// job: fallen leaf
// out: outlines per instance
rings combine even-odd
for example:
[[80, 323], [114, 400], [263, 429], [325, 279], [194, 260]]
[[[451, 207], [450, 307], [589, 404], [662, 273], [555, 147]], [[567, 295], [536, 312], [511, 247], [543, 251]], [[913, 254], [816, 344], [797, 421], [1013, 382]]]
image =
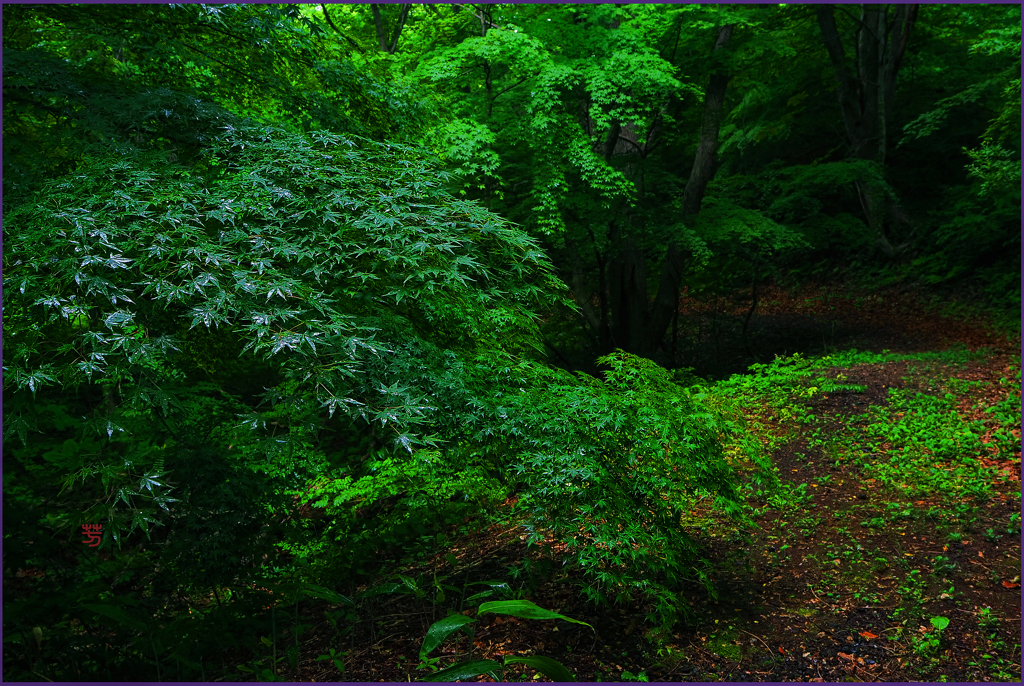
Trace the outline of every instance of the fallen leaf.
[[781, 646], [778, 647], [778, 652], [781, 654], [785, 655], [785, 652]]
[[865, 632], [860, 632], [859, 636], [860, 635], [864, 638], [868, 640], [878, 638], [878, 635], [872, 633], [868, 631], [863, 631]]
[[1020, 583], [1015, 583], [1007, 581], [1003, 581], [1002, 584], [1005, 588], [1020, 588]]
[[983, 551], [978, 551], [978, 557], [984, 558], [984, 556]]
[[854, 661], [854, 657], [852, 655], [841, 652], [839, 652], [838, 655], [841, 659], [848, 660], [852, 662]]

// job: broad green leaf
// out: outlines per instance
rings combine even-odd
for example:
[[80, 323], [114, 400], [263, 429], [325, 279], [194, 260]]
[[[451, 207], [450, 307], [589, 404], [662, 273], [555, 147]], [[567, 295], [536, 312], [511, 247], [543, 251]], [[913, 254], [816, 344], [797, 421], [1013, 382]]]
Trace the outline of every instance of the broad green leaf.
[[523, 600], [510, 600], [508, 601], [496, 601], [485, 603], [479, 606], [478, 615], [482, 615], [488, 612], [513, 616], [521, 618], [543, 620], [558, 619], [594, 628], [589, 624], [542, 608], [529, 601]]
[[575, 676], [570, 673], [566, 667], [557, 661], [547, 657], [541, 656], [525, 656], [521, 657], [513, 656], [504, 656], [505, 665], [518, 663], [527, 665], [536, 669], [546, 676], [557, 682], [576, 682]]
[[472, 582], [468, 584], [469, 586], [478, 585], [482, 585], [490, 587], [491, 589], [504, 591], [510, 593], [511, 589], [508, 582], [500, 580], [487, 580], [485, 581]]
[[365, 598], [380, 595], [386, 595], [405, 590], [405, 585], [392, 582], [388, 582], [367, 590], [359, 594], [359, 596]]
[[485, 598], [491, 597], [494, 593], [494, 590], [488, 589], [468, 597], [466, 600], [467, 603], [474, 603]]
[[83, 607], [115, 620], [122, 624], [139, 631], [144, 632], [148, 631], [147, 625], [142, 621], [130, 615], [118, 606], [102, 604], [84, 604]]
[[475, 660], [459, 663], [423, 678], [419, 681], [428, 682], [449, 682], [478, 677], [482, 675], [487, 675], [498, 681], [502, 681], [503, 666], [498, 662], [491, 660]]
[[454, 614], [432, 624], [429, 628], [425, 637], [419, 654], [421, 660], [446, 640], [446, 639], [466, 625], [476, 621], [475, 619], [459, 614]]
[[303, 584], [302, 588], [302, 592], [306, 595], [326, 600], [333, 603], [342, 604], [349, 606], [354, 606], [354, 602], [350, 599], [340, 594], [323, 587], [311, 584]]

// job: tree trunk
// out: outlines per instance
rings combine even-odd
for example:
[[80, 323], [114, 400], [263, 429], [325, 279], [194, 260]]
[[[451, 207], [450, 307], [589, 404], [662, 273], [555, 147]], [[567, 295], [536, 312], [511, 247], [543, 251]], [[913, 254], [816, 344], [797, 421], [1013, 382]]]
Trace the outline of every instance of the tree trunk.
[[[892, 115], [897, 75], [908, 44], [910, 31], [916, 19], [918, 5], [897, 5], [892, 22], [888, 23], [889, 6], [864, 4], [862, 8], [856, 33], [855, 54], [856, 75], [852, 75], [836, 24], [833, 6], [822, 5], [817, 8], [817, 17], [823, 41], [837, 75], [837, 94], [851, 157], [874, 162], [880, 174], [884, 169], [887, 144], [887, 131]], [[883, 253], [892, 258], [896, 253], [886, 234], [885, 223], [888, 200], [885, 188], [877, 179], [866, 175], [857, 181], [857, 192], [870, 229]]]
[[[643, 357], [652, 357], [660, 346], [678, 308], [678, 297], [686, 262], [686, 251], [676, 240], [669, 243], [662, 267], [658, 291], [652, 303], [648, 300], [646, 264], [643, 246], [630, 236], [621, 242], [618, 238], [618, 227], [610, 221], [608, 245], [621, 245], [620, 251], [605, 264], [600, 262], [602, 282], [599, 291], [602, 309], [598, 326], [598, 339], [601, 351], [606, 352], [618, 347]], [[713, 68], [705, 93], [704, 111], [697, 152], [691, 172], [683, 193], [683, 221], [698, 213], [706, 190], [716, 171], [719, 131], [729, 75], [721, 65]], [[614, 120], [606, 133], [602, 152], [606, 163], [610, 163], [619, 141], [623, 136], [623, 123]], [[583, 310], [584, 318], [591, 326], [598, 317], [591, 304], [579, 301], [584, 292], [582, 274], [577, 264], [573, 270], [573, 291]], [[729, 25], [720, 28], [712, 54], [712, 59], [720, 58], [732, 35], [735, 26]], [[641, 149], [641, 162], [647, 150]], [[642, 178], [637, 185], [642, 190]], [[610, 309], [611, 318], [605, 314]]]
[[[699, 212], [707, 186], [712, 179], [716, 170], [719, 132], [725, 95], [730, 75], [720, 66], [712, 73], [706, 90], [702, 126], [697, 152], [691, 172], [683, 193], [682, 210], [684, 220], [695, 215]], [[721, 28], [714, 49], [715, 53], [722, 51], [726, 46], [732, 35], [733, 25], [727, 25]]]
[[389, 41], [388, 33], [381, 14], [379, 5], [375, 3], [370, 5], [373, 17], [379, 46], [380, 50], [392, 55], [396, 52], [399, 38], [409, 13], [411, 7], [411, 3], [404, 3], [402, 7], [398, 22], [393, 35]]
[[[595, 337], [595, 342], [602, 353], [608, 352], [601, 334], [605, 327], [591, 301], [593, 293], [590, 289], [588, 280], [585, 275], [582, 261], [575, 244], [568, 236], [565, 243], [572, 270], [571, 289], [574, 299], [580, 308], [585, 323]], [[604, 278], [599, 278], [599, 297], [603, 302], [605, 298], [604, 289]], [[599, 268], [603, 276], [603, 266], [599, 260]]]
[[[718, 141], [726, 91], [730, 76], [721, 65], [712, 72], [705, 93], [703, 119], [698, 147], [691, 172], [683, 193], [682, 216], [684, 222], [691, 220], [699, 211], [708, 185], [716, 172]], [[658, 291], [653, 304], [650, 319], [649, 336], [652, 346], [656, 348], [663, 338], [678, 307], [678, 298], [685, 266], [686, 252], [676, 241], [671, 241], [668, 246], [661, 273]], [[714, 55], [719, 57], [730, 41], [734, 25], [721, 26], [714, 48]]]
[[612, 273], [610, 279], [612, 309], [616, 314], [613, 338], [624, 349], [642, 356], [650, 356], [654, 351], [649, 333], [649, 318], [645, 261], [642, 249], [637, 246], [632, 238], [627, 237], [622, 246], [621, 254], [612, 267]]

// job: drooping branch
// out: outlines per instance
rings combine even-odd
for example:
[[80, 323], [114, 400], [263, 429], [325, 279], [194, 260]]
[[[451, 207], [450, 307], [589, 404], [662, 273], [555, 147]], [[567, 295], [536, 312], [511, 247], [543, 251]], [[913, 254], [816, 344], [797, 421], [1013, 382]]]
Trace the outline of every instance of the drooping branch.
[[328, 24], [336, 33], [343, 38], [356, 50], [363, 55], [365, 51], [350, 37], [343, 33], [334, 23], [327, 12], [325, 4], [321, 3], [321, 10]]

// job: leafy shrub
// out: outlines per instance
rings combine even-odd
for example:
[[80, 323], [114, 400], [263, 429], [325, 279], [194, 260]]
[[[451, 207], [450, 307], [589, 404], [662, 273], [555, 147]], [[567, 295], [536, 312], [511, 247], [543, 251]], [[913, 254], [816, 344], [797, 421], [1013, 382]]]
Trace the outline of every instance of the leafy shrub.
[[[335, 433], [388, 449], [373, 461], [396, 479], [419, 475], [420, 446], [449, 439], [471, 423], [472, 396], [487, 389], [466, 384], [463, 360], [503, 351], [528, 356], [535, 347], [532, 303], [551, 283], [546, 259], [529, 237], [475, 204], [456, 200], [445, 192], [429, 162], [413, 149], [318, 132], [308, 137], [236, 118], [210, 105], [189, 110], [202, 134], [190, 156], [168, 157], [156, 141], [88, 149], [73, 177], [57, 178], [5, 213], [5, 311], [15, 312], [4, 332], [5, 457], [10, 487], [7, 505], [25, 507], [24, 526], [6, 541], [11, 558], [48, 568], [39, 531], [71, 536], [82, 523], [104, 523], [104, 551], [120, 561], [76, 587], [74, 581], [92, 562], [67, 548], [72, 570], [46, 620], [28, 605], [20, 609], [16, 631], [36, 626], [64, 627], [84, 614], [78, 605], [116, 583], [125, 603], [135, 594], [122, 584], [125, 565], [148, 578], [158, 614], [182, 612], [175, 593], [233, 587], [232, 607], [245, 600], [278, 540], [297, 536], [278, 521], [289, 498], [320, 476], [338, 477], [362, 464], [352, 452], [330, 444]], [[430, 470], [405, 512], [487, 485], [445, 479]], [[182, 104], [174, 96], [148, 93], [149, 104]]]
[[[500, 430], [513, 463], [506, 465], [525, 486], [519, 505], [527, 515], [532, 541], [541, 540], [547, 530], [565, 543], [589, 580], [583, 591], [595, 600], [627, 596], [637, 590], [655, 605], [652, 615], [670, 626], [681, 607], [676, 594], [684, 580], [699, 581], [711, 590], [699, 546], [682, 526], [681, 516], [699, 499], [708, 499], [730, 516], [743, 518], [733, 470], [724, 457], [724, 444], [740, 427], [713, 407], [713, 399], [699, 387], [687, 389], [675, 384], [670, 373], [648, 360], [620, 352], [598, 359], [606, 368], [603, 380], [526, 363], [505, 370], [507, 394], [499, 398], [494, 411], [507, 420]], [[768, 463], [760, 463], [762, 471], [769, 472]]]

